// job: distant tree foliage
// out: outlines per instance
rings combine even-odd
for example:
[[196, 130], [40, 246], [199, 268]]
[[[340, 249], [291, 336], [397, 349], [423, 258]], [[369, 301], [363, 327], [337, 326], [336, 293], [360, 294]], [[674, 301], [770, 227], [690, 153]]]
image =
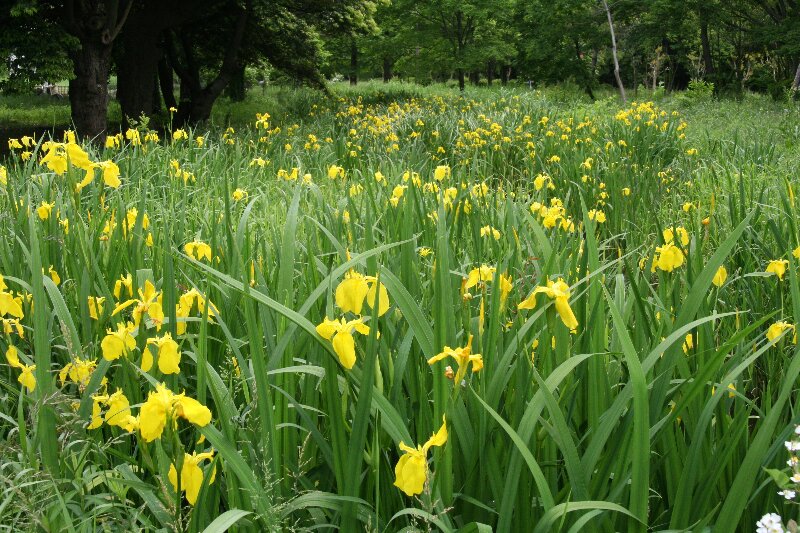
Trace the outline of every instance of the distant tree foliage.
[[15, 9], [0, 8], [0, 86], [0, 90], [11, 93], [28, 93], [40, 90], [42, 85], [47, 82], [54, 83], [66, 80], [71, 76], [72, 69], [67, 52], [77, 47], [77, 42], [62, 31], [60, 27], [48, 20], [43, 20], [33, 9], [18, 5]]
[[[781, 97], [800, 90], [800, 0], [608, 0], [607, 5], [601, 0], [277, 0], [209, 0], [200, 5], [193, 0], [9, 0], [0, 9], [0, 91], [30, 92], [43, 83], [69, 80], [74, 122], [82, 133], [101, 139], [105, 132], [109, 77], [117, 75], [117, 95], [124, 117], [154, 116], [176, 107], [175, 124], [205, 120], [223, 90], [233, 98], [244, 98], [249, 72], [280, 72], [286, 78], [325, 90], [325, 79], [348, 79], [352, 85], [365, 78], [402, 78], [422, 83], [449, 81], [463, 89], [468, 84], [506, 83], [511, 79], [530, 84], [571, 83], [592, 97], [598, 84], [614, 85], [635, 92], [641, 87], [669, 91], [687, 88], [693, 79], [711, 83], [717, 91], [755, 90]], [[615, 77], [608, 12], [612, 13], [620, 80]]]
[[[590, 95], [599, 84], [615, 85], [610, 30], [602, 0], [549, 0], [429, 1], [396, 0], [379, 5], [375, 18], [379, 33], [355, 39], [361, 78], [400, 76], [422, 82], [452, 80], [457, 84], [506, 81], [509, 76], [536, 84], [572, 82]], [[684, 90], [693, 79], [714, 83], [719, 91], [757, 90], [780, 96], [800, 82], [800, 0], [608, 0], [613, 13], [621, 77], [624, 85], [635, 91], [638, 87]], [[349, 77], [352, 39], [334, 36], [325, 39], [327, 60], [322, 70], [326, 75]]]

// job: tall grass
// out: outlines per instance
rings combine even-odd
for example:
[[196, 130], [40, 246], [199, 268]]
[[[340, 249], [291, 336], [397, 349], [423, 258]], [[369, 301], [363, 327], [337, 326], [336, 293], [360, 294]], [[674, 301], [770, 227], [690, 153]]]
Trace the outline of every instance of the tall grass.
[[[791, 329], [770, 341], [764, 334], [778, 320], [793, 325], [800, 306], [793, 179], [753, 180], [747, 163], [762, 160], [761, 173], [778, 162], [764, 143], [752, 142], [730, 152], [702, 139], [679, 113], [640, 103], [627, 108], [561, 104], [540, 93], [483, 93], [477, 97], [413, 94], [400, 103], [368, 92], [325, 99], [301, 96], [285, 105], [305, 114], [296, 124], [287, 114], [234, 131], [188, 131], [186, 139], [144, 140], [137, 145], [123, 135], [119, 148], [86, 147], [92, 161], [114, 160], [122, 173], [120, 188], [105, 186], [98, 170], [94, 182], [75, 192], [86, 173], [72, 165], [60, 176], [38, 162], [50, 147], [42, 144], [12, 152], [0, 201], [0, 274], [24, 311], [21, 336], [9, 320], [0, 348], [17, 347], [22, 365], [35, 365], [36, 390], [18, 384], [22, 370], [12, 365], [0, 371], [3, 499], [0, 522], [16, 527], [83, 531], [108, 528], [247, 531], [338, 527], [342, 530], [542, 531], [749, 530], [766, 511], [791, 512], [764, 470], [786, 464], [782, 443], [798, 422], [796, 387], [800, 364]], [[140, 429], [102, 423], [88, 430], [99, 395], [123, 391], [141, 428], [146, 421], [141, 407], [160, 383], [211, 408], [209, 425], [168, 421], [160, 437], [148, 443]], [[369, 332], [353, 333], [356, 361], [348, 370], [338, 347], [316, 327], [326, 319], [358, 319], [337, 300], [337, 288], [353, 272], [372, 277], [388, 291], [389, 309], [381, 314], [378, 289], [360, 311]], [[147, 315], [130, 331], [136, 346], [111, 361], [102, 343], [138, 306], [112, 312], [129, 297], [123, 284], [115, 297], [115, 283], [130, 273], [133, 298], [149, 281], [160, 294], [164, 321]], [[427, 479], [420, 494], [409, 497], [395, 485], [401, 442], [415, 449], [439, 431], [444, 419], [448, 438], [425, 453]], [[162, 351], [149, 371], [142, 369], [149, 342], [169, 332], [180, 346], [180, 373], [162, 374]], [[532, 309], [517, 308], [536, 288], [563, 277], [578, 327], [568, 330], [558, 298], [539, 295]], [[183, 475], [192, 453], [215, 452], [201, 464], [200, 490], [190, 505]], [[483, 362], [460, 375], [456, 358], [427, 363], [442, 351], [468, 346]], [[98, 362], [83, 380], [60, 379], [58, 371], [79, 359]], [[671, 242], [684, 260], [670, 272], [656, 249]], [[175, 305], [192, 289], [214, 305], [193, 304], [187, 314]], [[789, 261], [783, 279], [764, 271], [771, 260]], [[210, 260], [185, 247], [196, 240], [210, 246]], [[94, 319], [89, 297], [106, 298]], [[178, 490], [169, 479], [170, 468], [181, 472]], [[47, 218], [40, 217], [43, 202], [54, 204]]]

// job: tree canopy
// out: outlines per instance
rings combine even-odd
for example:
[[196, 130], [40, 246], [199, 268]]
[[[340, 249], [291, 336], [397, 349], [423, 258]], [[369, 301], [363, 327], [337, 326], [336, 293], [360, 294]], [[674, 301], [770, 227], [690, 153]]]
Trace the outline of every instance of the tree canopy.
[[[177, 109], [176, 123], [207, 120], [214, 102], [227, 89], [234, 97], [243, 95], [247, 66], [284, 73], [286, 78], [325, 90], [325, 78], [346, 77], [354, 84], [361, 78], [381, 77], [386, 81], [397, 76], [423, 83], [451, 80], [461, 86], [513, 79], [537, 84], [572, 83], [591, 95], [599, 83], [667, 90], [685, 89], [692, 79], [713, 83], [717, 90], [757, 90], [779, 96], [800, 84], [800, 0], [614, 0], [607, 3], [596, 0], [417, 0], [211, 0], [199, 3], [191, 0], [14, 0], [0, 10], [0, 23], [7, 30], [0, 34], [0, 90], [24, 92], [39, 84], [69, 79], [74, 124], [83, 134], [100, 137], [105, 133], [109, 77], [117, 75], [117, 96], [125, 118], [157, 114], [170, 106]], [[614, 29], [620, 80], [615, 80], [611, 33]]]

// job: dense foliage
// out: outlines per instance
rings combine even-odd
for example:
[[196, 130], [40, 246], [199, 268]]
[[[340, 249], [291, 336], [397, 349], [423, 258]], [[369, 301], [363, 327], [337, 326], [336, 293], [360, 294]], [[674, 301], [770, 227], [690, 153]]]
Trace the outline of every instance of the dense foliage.
[[[772, 128], [763, 124], [767, 106], [757, 99], [724, 113], [719, 103], [693, 103], [697, 121], [651, 102], [576, 104], [531, 91], [474, 94], [434, 93], [397, 101], [374, 85], [369, 91], [328, 99], [297, 91], [288, 101], [297, 113], [274, 118], [263, 110], [248, 127], [216, 131], [177, 129], [166, 139], [143, 126], [109, 138], [99, 148], [67, 134], [64, 139], [16, 138], [0, 172], [0, 314], [6, 366], [0, 367], [0, 482], [4, 486], [0, 521], [19, 530], [224, 530], [304, 530], [336, 523], [343, 530], [541, 531], [750, 530], [764, 513], [797, 514], [787, 499], [797, 472], [786, 466], [795, 426], [799, 369], [795, 322], [800, 314], [795, 159], [797, 111], [771, 111]], [[759, 129], [748, 137], [700, 135], [705, 123], [748, 112]]]

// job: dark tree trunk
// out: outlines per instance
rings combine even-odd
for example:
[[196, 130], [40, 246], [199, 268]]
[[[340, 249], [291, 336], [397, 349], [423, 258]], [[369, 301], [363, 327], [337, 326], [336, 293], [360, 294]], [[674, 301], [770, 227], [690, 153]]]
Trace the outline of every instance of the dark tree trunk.
[[800, 63], [797, 68], [793, 82], [791, 87], [793, 91], [798, 91], [800, 88]]
[[463, 69], [459, 68], [458, 70], [457, 68], [457, 73], [459, 88], [460, 92], [465, 90], [465, 74]]
[[154, 26], [150, 13], [143, 10], [136, 10], [130, 16], [125, 29], [121, 36], [123, 50], [119, 57], [117, 66], [118, 84], [117, 98], [120, 104], [123, 120], [131, 119], [138, 119], [141, 115], [152, 116], [157, 106], [154, 96], [153, 88], [156, 83], [159, 59], [162, 53], [159, 47], [160, 37], [160, 30]]
[[[591, 72], [586, 66], [584, 60], [584, 55], [581, 49], [579, 40], [575, 39], [574, 44], [577, 59], [584, 74], [583, 79], [584, 88], [588, 95], [593, 100], [595, 100], [592, 87], [595, 77], [593, 65]], [[596, 60], [596, 53], [594, 57]]]
[[107, 131], [108, 81], [110, 66], [111, 45], [98, 42], [83, 42], [80, 48], [71, 53], [75, 77], [69, 81], [69, 96], [73, 121], [79, 136], [100, 142], [104, 142]]
[[200, 71], [200, 66], [194, 54], [194, 45], [191, 35], [188, 31], [179, 35], [184, 60], [181, 64], [171, 30], [167, 32], [165, 37], [166, 47], [171, 65], [181, 80], [178, 110], [174, 119], [174, 125], [180, 126], [189, 123], [198, 123], [208, 119], [215, 101], [231, 81], [235, 74], [242, 66], [239, 60], [239, 53], [243, 40], [247, 22], [252, 6], [250, 1], [246, 0], [244, 8], [240, 11], [232, 37], [219, 71], [215, 78], [204, 87], [201, 82]]
[[72, 119], [79, 135], [100, 142], [105, 139], [107, 127], [108, 79], [110, 68], [112, 46], [124, 25], [133, 5], [133, 0], [122, 2], [118, 0], [87, 0], [80, 2], [64, 2], [59, 14], [59, 22], [67, 32], [77, 38], [80, 47], [70, 53], [75, 77], [69, 83], [69, 95], [71, 107]]
[[245, 100], [246, 95], [245, 78], [245, 65], [240, 65], [238, 69], [234, 72], [230, 83], [227, 89], [227, 92], [231, 100], [240, 102]]
[[713, 76], [715, 72], [711, 50], [708, 28], [708, 22], [704, 20], [701, 22], [700, 34], [702, 49], [703, 62], [706, 76]]
[[510, 67], [504, 64], [501, 68], [500, 72], [501, 84], [504, 86], [506, 86], [508, 82], [509, 78]]
[[178, 104], [175, 98], [174, 91], [174, 82], [173, 71], [168, 59], [165, 55], [159, 62], [158, 67], [158, 76], [160, 89], [162, 94], [165, 106], [169, 109], [172, 108], [177, 109]]
[[157, 85], [161, 86], [162, 96], [167, 107], [176, 107], [175, 97], [164, 90], [162, 77], [171, 76], [171, 67], [165, 67], [161, 63], [166, 55], [164, 36], [168, 28], [174, 28], [189, 23], [200, 16], [199, 12], [193, 9], [192, 0], [135, 0], [136, 7], [132, 9], [120, 38], [124, 47], [118, 59], [118, 98], [124, 117], [138, 119], [143, 113], [150, 117], [160, 110], [160, 98], [152, 88]]
[[383, 79], [384, 83], [388, 83], [392, 79], [393, 75], [393, 62], [391, 58], [387, 56], [383, 58], [382, 66], [383, 68]]
[[357, 85], [358, 79], [358, 50], [356, 45], [355, 38], [351, 39], [350, 56], [350, 65], [349, 84], [353, 86]]
[[157, 75], [152, 81], [152, 95], [153, 109], [155, 113], [159, 113], [162, 108], [162, 101], [160, 87], [158, 77]]
[[206, 90], [204, 90], [199, 93], [193, 94], [189, 100], [181, 103], [176, 119], [178, 125], [199, 123], [208, 120], [210, 117], [214, 102], [216, 101], [217, 96]]
[[487, 79], [487, 85], [490, 86], [492, 85], [495, 75], [495, 61], [490, 59], [487, 63], [486, 77]]

